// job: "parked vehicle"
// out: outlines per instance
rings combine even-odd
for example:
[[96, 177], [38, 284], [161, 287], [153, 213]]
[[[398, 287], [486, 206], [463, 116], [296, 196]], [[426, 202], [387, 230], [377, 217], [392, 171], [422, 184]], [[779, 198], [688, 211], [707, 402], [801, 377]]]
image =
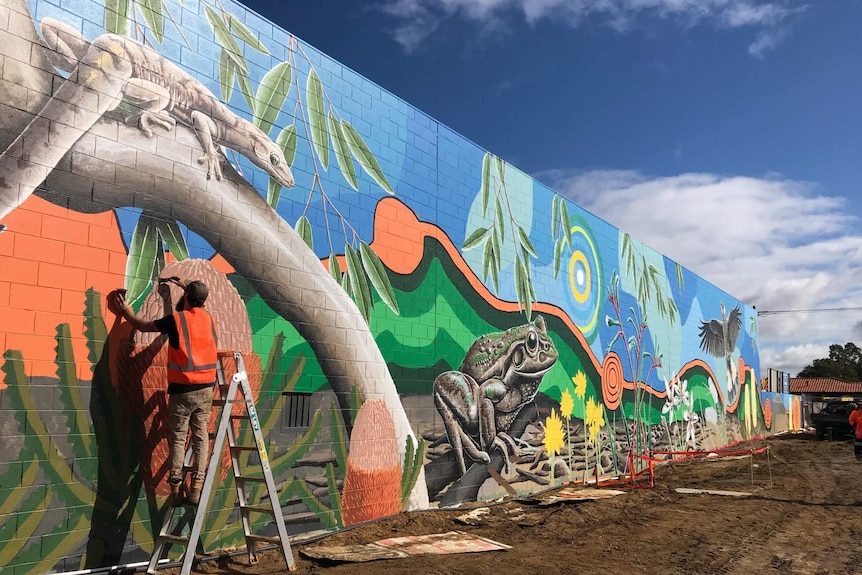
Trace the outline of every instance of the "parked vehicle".
[[830, 401], [817, 413], [812, 414], [811, 418], [816, 431], [817, 439], [843, 440], [853, 437], [853, 429], [849, 422], [849, 415], [856, 407], [855, 403], [848, 401]]

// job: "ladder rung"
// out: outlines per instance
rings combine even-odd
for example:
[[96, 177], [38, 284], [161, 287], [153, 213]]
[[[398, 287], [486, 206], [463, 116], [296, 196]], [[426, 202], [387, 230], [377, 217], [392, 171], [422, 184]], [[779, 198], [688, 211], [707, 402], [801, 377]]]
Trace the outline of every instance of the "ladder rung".
[[230, 418], [232, 420], [248, 420], [251, 418], [246, 414], [242, 414], [240, 415], [231, 415]]
[[166, 541], [176, 544], [180, 544], [187, 545], [189, 540], [188, 536], [181, 536], [170, 534], [164, 534], [159, 537]]
[[267, 480], [263, 477], [240, 476], [235, 476], [236, 481], [246, 481], [259, 483], [263, 483]]
[[249, 403], [244, 399], [233, 399], [229, 400], [221, 399], [213, 399], [212, 405], [215, 407], [224, 407], [228, 401], [231, 403], [236, 404]]
[[268, 536], [253, 534], [247, 534], [245, 536], [247, 540], [250, 539], [255, 541], [259, 541], [268, 543], [273, 544], [278, 544], [282, 542], [278, 536]]
[[240, 451], [257, 451], [257, 447], [255, 446], [236, 445], [232, 445], [229, 449]]
[[220, 358], [234, 358], [235, 354], [235, 352], [231, 351], [221, 351], [217, 352], [217, 357]]
[[274, 510], [269, 506], [242, 505], [241, 504], [240, 508], [246, 510], [261, 513], [274, 514]]

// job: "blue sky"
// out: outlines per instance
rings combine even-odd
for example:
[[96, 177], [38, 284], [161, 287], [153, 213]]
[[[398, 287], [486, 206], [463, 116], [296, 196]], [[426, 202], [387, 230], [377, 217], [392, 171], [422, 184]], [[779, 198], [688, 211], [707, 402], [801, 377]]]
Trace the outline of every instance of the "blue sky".
[[[862, 307], [862, 33], [862, 2], [839, 0], [817, 2], [734, 0], [396, 0], [293, 2], [247, 0], [246, 5], [583, 206], [760, 310]], [[826, 356], [830, 343], [862, 342], [862, 312], [769, 315], [760, 321], [762, 365], [796, 372], [814, 358]]]

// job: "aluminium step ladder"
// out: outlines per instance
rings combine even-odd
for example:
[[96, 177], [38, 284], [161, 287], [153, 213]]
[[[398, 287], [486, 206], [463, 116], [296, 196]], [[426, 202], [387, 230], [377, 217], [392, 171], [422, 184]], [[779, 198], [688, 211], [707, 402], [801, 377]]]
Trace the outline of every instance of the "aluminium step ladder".
[[[180, 520], [174, 525], [174, 516], [187, 505], [174, 507], [170, 501], [147, 568], [147, 573], [152, 575], [157, 573], [163, 552], [171, 545], [181, 545], [186, 547], [179, 575], [189, 575], [198, 545], [214, 482], [218, 473], [224, 441], [228, 441], [237, 496], [249, 560], [252, 565], [258, 562], [257, 552], [259, 543], [278, 544], [290, 571], [297, 570], [291, 549], [258, 417], [241, 353], [237, 352], [218, 352], [217, 382], [221, 399], [213, 399], [213, 406], [221, 408], [219, 424], [213, 440], [207, 470], [198, 505], [194, 510], [194, 519], [188, 537], [174, 534], [184, 526], [183, 519], [186, 515], [185, 511], [180, 511]], [[250, 516], [251, 512], [272, 514], [279, 535], [270, 537], [252, 533], [252, 523]], [[268, 505], [253, 505], [249, 503], [245, 488], [246, 483], [266, 483]], [[263, 477], [247, 476], [240, 464], [240, 455], [244, 452], [257, 452]], [[249, 421], [253, 432], [255, 446], [238, 445], [233, 422], [238, 420]], [[224, 360], [234, 358], [236, 371], [229, 384], [225, 381]], [[236, 403], [244, 404], [242, 415], [234, 415], [232, 406]], [[186, 455], [186, 473], [191, 460], [191, 447]]]

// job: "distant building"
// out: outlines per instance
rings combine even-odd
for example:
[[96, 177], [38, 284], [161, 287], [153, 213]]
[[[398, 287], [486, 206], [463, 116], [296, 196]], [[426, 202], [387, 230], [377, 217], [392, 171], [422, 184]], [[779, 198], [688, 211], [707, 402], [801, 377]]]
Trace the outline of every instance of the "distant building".
[[789, 383], [791, 378], [789, 373], [774, 369], [768, 368], [766, 374], [761, 381], [761, 387], [763, 391], [767, 391], [775, 393], [791, 393], [789, 390]]
[[811, 425], [810, 415], [818, 413], [831, 401], [862, 402], [862, 382], [849, 382], [834, 378], [789, 378], [789, 393], [802, 396], [803, 412], [803, 422], [806, 426]]

